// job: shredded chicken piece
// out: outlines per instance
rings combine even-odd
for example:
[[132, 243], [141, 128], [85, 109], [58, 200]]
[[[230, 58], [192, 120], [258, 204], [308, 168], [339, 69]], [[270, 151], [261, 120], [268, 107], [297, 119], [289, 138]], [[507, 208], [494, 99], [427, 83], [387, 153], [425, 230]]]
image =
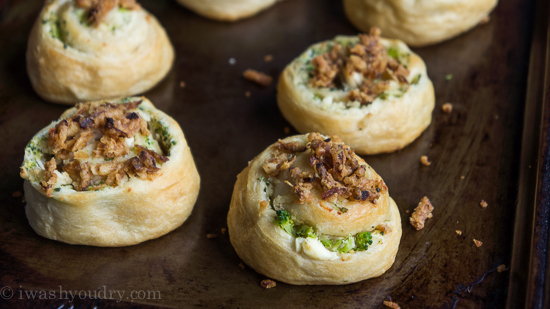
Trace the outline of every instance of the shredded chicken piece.
[[315, 88], [328, 87], [334, 88], [342, 86], [353, 89], [349, 91], [347, 97], [349, 101], [357, 101], [365, 105], [371, 103], [385, 91], [389, 89], [389, 81], [393, 80], [401, 84], [409, 85], [407, 77], [410, 73], [404, 66], [391, 56], [388, 51], [379, 41], [381, 32], [379, 28], [372, 28], [369, 34], [359, 34], [359, 43], [346, 49], [336, 43], [329, 52], [315, 57], [311, 62], [314, 68], [310, 81], [310, 85]]
[[144, 179], [152, 180], [155, 175], [161, 170], [156, 164], [156, 160], [164, 162], [168, 161], [168, 157], [161, 156], [152, 151], [140, 146], [135, 146], [139, 151], [139, 155], [128, 160], [125, 165], [124, 169], [128, 174]]
[[410, 218], [410, 222], [417, 230], [421, 230], [424, 227], [425, 219], [433, 217], [432, 212], [434, 208], [429, 199], [426, 196], [422, 198], [422, 199], [418, 205], [415, 209]]
[[275, 177], [281, 172], [288, 169], [295, 162], [296, 158], [295, 154], [283, 153], [278, 152], [280, 151], [275, 151], [272, 158], [268, 159], [264, 162], [263, 167], [264, 171], [271, 177]]
[[387, 307], [394, 309], [401, 309], [401, 308], [396, 302], [388, 301], [384, 301], [384, 305]]
[[303, 204], [312, 202], [315, 200], [313, 195], [311, 191], [313, 187], [313, 183], [315, 182], [316, 178], [314, 174], [310, 172], [303, 171], [299, 168], [290, 168], [290, 174], [294, 182], [293, 188], [295, 193], [298, 195], [299, 199], [298, 204]]
[[53, 157], [51, 160], [45, 163], [45, 181], [42, 181], [41, 184], [42, 189], [46, 192], [46, 196], [48, 197], [52, 197], [53, 191], [53, 186], [57, 181], [57, 175], [55, 171], [57, 167], [56, 161]]
[[277, 147], [280, 151], [292, 153], [303, 152], [307, 150], [307, 146], [302, 145], [298, 142], [297, 141], [286, 143], [280, 140], [279, 140], [276, 145]]
[[250, 69], [246, 69], [248, 70], [244, 71], [243, 75], [245, 78], [258, 84], [265, 87], [270, 85], [272, 81], [273, 78], [261, 72], [254, 70]]
[[127, 154], [129, 150], [123, 138], [121, 137], [114, 138], [104, 135], [106, 136], [101, 137], [100, 141], [98, 144], [97, 149], [93, 151], [94, 156], [99, 157], [114, 158], [122, 156]]

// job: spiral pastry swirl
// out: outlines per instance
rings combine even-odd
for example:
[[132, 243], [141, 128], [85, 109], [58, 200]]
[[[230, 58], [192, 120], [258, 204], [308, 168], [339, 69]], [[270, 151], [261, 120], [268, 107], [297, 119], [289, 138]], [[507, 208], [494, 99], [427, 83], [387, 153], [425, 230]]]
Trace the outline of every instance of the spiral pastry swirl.
[[168, 72], [174, 60], [174, 51], [164, 29], [154, 17], [132, 0], [53, 0], [46, 2], [34, 26], [29, 39], [27, 51], [27, 70], [35, 91], [44, 99], [55, 103], [70, 104], [85, 101], [129, 96], [144, 92], [156, 85]]
[[228, 217], [228, 224], [231, 243], [242, 260], [258, 272], [274, 279], [292, 284], [304, 285], [321, 284], [347, 284], [382, 275], [394, 262], [401, 236], [401, 220], [397, 206], [388, 193], [388, 189], [381, 177], [336, 136], [328, 138], [317, 133], [286, 138], [270, 146], [250, 163], [239, 175], [235, 186]]

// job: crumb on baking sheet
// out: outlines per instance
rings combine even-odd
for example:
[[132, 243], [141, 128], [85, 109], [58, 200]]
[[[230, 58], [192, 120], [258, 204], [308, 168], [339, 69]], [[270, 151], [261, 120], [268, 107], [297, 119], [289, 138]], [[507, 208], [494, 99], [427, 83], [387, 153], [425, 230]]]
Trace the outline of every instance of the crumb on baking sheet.
[[285, 127], [284, 128], [284, 133], [287, 135], [289, 135], [291, 131], [291, 128], [287, 126]]
[[425, 156], [421, 156], [420, 161], [422, 165], [426, 166], [430, 166], [431, 164], [432, 163], [428, 160], [428, 156], [424, 155]]
[[384, 305], [387, 307], [394, 309], [401, 309], [401, 308], [396, 302], [390, 301], [384, 301]]
[[221, 228], [221, 232], [224, 236], [227, 232], [227, 228]]
[[481, 241], [474, 239], [473, 240], [473, 241], [477, 247], [481, 247], [483, 244]]
[[210, 234], [208, 234], [205, 236], [209, 239], [216, 238], [218, 235], [214, 233]]
[[490, 20], [490, 15], [488, 15], [486, 16], [480, 20], [479, 25], [482, 25], [488, 23]]
[[481, 200], [480, 204], [482, 208], [486, 208], [488, 205], [488, 204], [485, 200]]
[[451, 113], [453, 109], [453, 105], [450, 103], [445, 103], [444, 105], [443, 103], [442, 110], [443, 112], [449, 114], [447, 113]]
[[420, 230], [424, 227], [425, 219], [433, 217], [432, 212], [434, 208], [429, 199], [426, 196], [422, 198], [422, 199], [414, 211], [410, 218], [410, 223], [416, 228], [414, 229]]
[[458, 234], [456, 235], [462, 235], [462, 231], [460, 230], [458, 230], [454, 231]]
[[183, 88], [186, 86], [186, 83], [183, 81], [180, 82], [180, 87]]
[[500, 264], [502, 265], [498, 266], [497, 271], [498, 272], [500, 273], [501, 272], [507, 271], [508, 269], [505, 264]]
[[461, 176], [460, 179], [465, 179], [465, 176]]
[[247, 69], [247, 70], [243, 72], [243, 76], [247, 79], [260, 85], [265, 87], [271, 84], [273, 78], [261, 72], [255, 70], [249, 69]]
[[410, 211], [408, 210], [406, 210], [406, 213], [410, 213]]
[[266, 280], [262, 280], [260, 284], [262, 288], [268, 289], [272, 288], [276, 286], [276, 282], [270, 279], [264, 279]]
[[241, 264], [240, 262], [238, 266], [243, 270], [245, 269], [245, 265], [241, 262]]
[[273, 56], [271, 55], [268, 55], [264, 56], [264, 61], [267, 62], [271, 62], [273, 60]]
[[251, 97], [251, 92], [250, 91], [246, 91], [244, 95], [246, 96], [244, 97]]
[[16, 191], [12, 193], [12, 197], [14, 198], [18, 198], [22, 196], [22, 193], [20, 191]]

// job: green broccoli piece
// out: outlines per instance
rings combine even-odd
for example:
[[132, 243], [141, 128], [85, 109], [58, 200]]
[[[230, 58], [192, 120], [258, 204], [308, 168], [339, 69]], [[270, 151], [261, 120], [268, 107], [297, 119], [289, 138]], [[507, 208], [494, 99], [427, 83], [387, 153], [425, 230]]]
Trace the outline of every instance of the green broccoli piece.
[[354, 239], [352, 235], [350, 234], [351, 235], [347, 238], [342, 240], [342, 244], [341, 248], [338, 249], [338, 252], [343, 253], [347, 253], [353, 249], [355, 244], [354, 243]]
[[306, 237], [313, 238], [317, 238], [317, 237], [312, 227], [306, 225], [302, 225], [297, 227], [296, 228], [296, 236], [299, 237], [308, 238]]
[[369, 245], [372, 245], [372, 238], [371, 233], [367, 231], [368, 232], [359, 233], [355, 236], [356, 250], [357, 251], [362, 251], [367, 250]]
[[393, 48], [395, 47], [390, 47], [388, 50], [388, 55], [392, 58], [396, 60], [398, 60], [399, 55], [397, 49]]
[[278, 224], [281, 228], [289, 234], [294, 236], [294, 231], [293, 226], [294, 228], [294, 223], [292, 219], [290, 218], [290, 214], [285, 210], [279, 210], [275, 213], [277, 213], [277, 217], [274, 222]]

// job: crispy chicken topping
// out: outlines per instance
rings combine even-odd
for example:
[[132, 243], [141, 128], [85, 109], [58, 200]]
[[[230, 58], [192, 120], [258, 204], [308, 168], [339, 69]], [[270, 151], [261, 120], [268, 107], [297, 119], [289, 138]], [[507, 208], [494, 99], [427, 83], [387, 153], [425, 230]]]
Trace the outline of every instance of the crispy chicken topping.
[[376, 98], [389, 88], [389, 82], [393, 80], [401, 84], [409, 85], [407, 78], [410, 72], [396, 59], [389, 52], [379, 41], [381, 32], [379, 28], [372, 28], [369, 34], [359, 34], [359, 43], [351, 47], [344, 48], [336, 42], [330, 52], [315, 57], [311, 62], [314, 68], [310, 82], [311, 86], [317, 88], [328, 87], [333, 88], [340, 87], [353, 89], [348, 92], [348, 100], [357, 101], [365, 105], [372, 103]]
[[89, 10], [88, 15], [88, 20], [93, 26], [97, 27], [104, 20], [106, 15], [113, 9], [116, 7], [124, 8], [130, 10], [137, 9], [141, 6], [134, 0], [75, 0], [76, 6], [85, 9]]
[[[150, 136], [147, 121], [136, 112], [131, 111], [138, 107], [141, 101], [121, 104], [116, 104], [103, 102], [83, 103], [76, 105], [77, 111], [70, 117], [62, 120], [54, 127], [49, 130], [47, 142], [53, 158], [45, 164], [45, 181], [40, 182], [42, 187], [48, 197], [52, 197], [53, 187], [58, 178], [54, 170], [65, 171], [71, 179], [74, 189], [78, 191], [95, 190], [108, 186], [116, 187], [120, 185], [129, 177], [152, 180], [160, 170], [158, 164], [169, 161], [167, 157], [139, 145], [134, 145], [131, 150], [126, 139], [135, 137], [138, 133], [144, 136]], [[134, 150], [138, 155], [125, 161], [115, 160], [126, 155]], [[92, 163], [88, 161], [91, 157], [103, 159], [101, 163]], [[90, 155], [90, 145], [96, 145]]]
[[[361, 165], [352, 150], [341, 141], [339, 137], [335, 135], [331, 138], [324, 139], [319, 133], [311, 133], [308, 137], [309, 141], [308, 145], [304, 146], [297, 142], [286, 143], [279, 141], [272, 156], [264, 162], [263, 169], [270, 177], [276, 176], [282, 171], [289, 169], [290, 177], [294, 183], [290, 184], [299, 198], [298, 204], [308, 203], [315, 200], [312, 190], [315, 187], [321, 191], [321, 199], [326, 200], [347, 199], [363, 201], [376, 202], [380, 195], [387, 191], [387, 187], [383, 181], [366, 178], [366, 165]], [[302, 152], [307, 150], [312, 154], [309, 161], [315, 172], [304, 171], [297, 167], [290, 168], [296, 159], [295, 152]]]
[[425, 219], [433, 217], [432, 212], [434, 208], [429, 199], [426, 196], [422, 198], [422, 199], [414, 211], [410, 218], [410, 223], [414, 226], [416, 230], [420, 230], [424, 227]]

